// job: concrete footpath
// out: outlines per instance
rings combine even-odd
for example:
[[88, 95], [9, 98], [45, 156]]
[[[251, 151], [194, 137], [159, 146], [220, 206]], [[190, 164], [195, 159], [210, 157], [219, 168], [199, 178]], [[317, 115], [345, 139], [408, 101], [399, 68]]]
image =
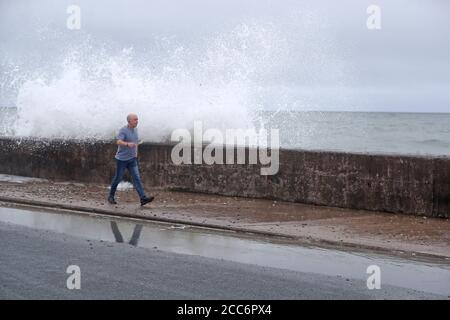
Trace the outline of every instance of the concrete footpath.
[[350, 250], [359, 249], [368, 249], [379, 252], [417, 258], [424, 257], [435, 257], [445, 262], [450, 262], [450, 219], [445, 219], [336, 208], [275, 201], [166, 191], [154, 189], [147, 192], [156, 196], [155, 201], [141, 208], [136, 192], [132, 189], [118, 191], [116, 197], [118, 205], [109, 205], [106, 200], [109, 185], [71, 182], [57, 182], [39, 179], [27, 179], [0, 175], [0, 201], [77, 210], [87, 212], [131, 217], [170, 222], [176, 224], [186, 224], [284, 237], [290, 241], [306, 244]]

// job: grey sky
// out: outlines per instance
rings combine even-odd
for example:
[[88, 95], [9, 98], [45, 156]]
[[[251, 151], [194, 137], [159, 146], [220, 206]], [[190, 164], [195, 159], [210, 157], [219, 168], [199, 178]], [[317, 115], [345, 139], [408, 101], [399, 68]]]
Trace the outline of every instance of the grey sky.
[[[286, 46], [285, 55], [278, 65], [261, 76], [263, 83], [275, 93], [268, 94], [268, 98], [278, 101], [287, 99], [286, 108], [301, 108], [302, 101], [308, 101], [311, 108], [333, 110], [436, 112], [450, 112], [450, 2], [443, 0], [346, 0], [342, 1], [256, 0], [176, 0], [155, 1], [133, 0], [96, 0], [60, 1], [54, 0], [24, 1], [0, 0], [0, 60], [3, 77], [1, 98], [10, 99], [12, 66], [19, 65], [30, 73], [36, 68], [53, 68], [52, 62], [71, 45], [88, 35], [98, 42], [104, 41], [119, 49], [133, 47], [141, 53], [165, 37], [172, 39], [173, 43], [187, 47], [198, 48], [215, 34], [225, 32], [242, 23], [255, 23], [272, 25]], [[77, 33], [66, 29], [66, 7], [75, 3], [81, 7], [82, 31]], [[381, 7], [381, 30], [366, 29], [367, 6], [375, 4]], [[277, 92], [283, 92], [283, 97], [277, 96]]]

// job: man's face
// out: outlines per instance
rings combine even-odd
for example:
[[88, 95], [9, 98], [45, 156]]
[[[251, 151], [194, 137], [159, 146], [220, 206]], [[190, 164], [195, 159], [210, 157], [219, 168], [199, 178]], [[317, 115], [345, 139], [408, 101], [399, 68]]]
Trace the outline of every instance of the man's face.
[[138, 117], [136, 116], [132, 116], [130, 117], [128, 122], [130, 127], [133, 128], [137, 127], [138, 123]]

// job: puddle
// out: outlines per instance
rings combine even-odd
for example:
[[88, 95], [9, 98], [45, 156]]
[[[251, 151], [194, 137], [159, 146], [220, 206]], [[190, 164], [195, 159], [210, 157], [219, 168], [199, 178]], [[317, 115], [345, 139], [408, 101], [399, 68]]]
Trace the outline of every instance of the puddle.
[[[117, 191], [125, 191], [134, 189], [134, 187], [132, 183], [126, 181], [122, 181], [118, 184], [117, 189]], [[108, 189], [112, 188], [109, 185]]]
[[420, 262], [374, 254], [345, 252], [327, 249], [304, 247], [298, 245], [273, 243], [268, 240], [240, 237], [235, 233], [219, 232], [190, 226], [151, 222], [138, 220], [67, 212], [44, 209], [25, 209], [17, 207], [0, 207], [0, 221], [42, 230], [49, 230], [74, 236], [95, 240], [126, 243], [131, 245], [170, 252], [201, 256], [269, 267], [355, 279], [361, 279], [361, 285], [365, 287], [368, 276], [366, 272], [369, 265], [378, 265], [381, 270], [381, 284], [390, 285], [450, 296], [450, 265]]
[[7, 182], [20, 183], [39, 182], [48, 182], [48, 180], [47, 179], [35, 178], [20, 176], [10, 175], [4, 174], [0, 174], [0, 182]]

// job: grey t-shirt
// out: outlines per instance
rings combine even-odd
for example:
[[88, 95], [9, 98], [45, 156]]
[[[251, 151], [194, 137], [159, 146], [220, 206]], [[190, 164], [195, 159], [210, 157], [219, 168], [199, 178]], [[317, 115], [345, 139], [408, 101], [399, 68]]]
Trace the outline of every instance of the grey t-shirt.
[[[125, 126], [120, 129], [118, 134], [117, 135], [117, 139], [122, 141], [127, 142], [138, 144], [138, 135], [137, 128], [132, 129], [127, 126]], [[115, 158], [122, 161], [126, 161], [131, 159], [137, 157], [137, 147], [132, 147], [132, 148], [125, 146], [118, 145], [118, 149]]]

